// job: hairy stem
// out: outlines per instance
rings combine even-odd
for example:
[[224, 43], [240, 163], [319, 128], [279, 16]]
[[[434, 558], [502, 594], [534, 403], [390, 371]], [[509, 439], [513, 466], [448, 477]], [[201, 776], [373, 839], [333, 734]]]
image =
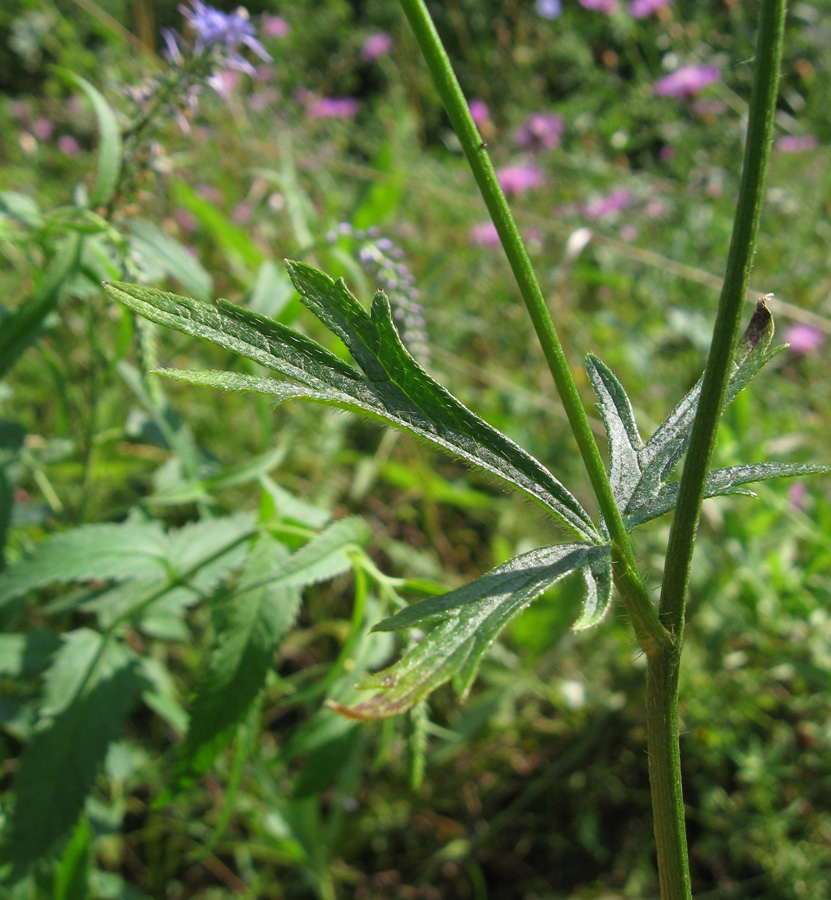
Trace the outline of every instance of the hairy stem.
[[660, 618], [675, 638], [675, 644], [649, 659], [647, 705], [650, 778], [662, 900], [689, 900], [691, 893], [687, 853], [678, 738], [678, 684], [690, 566], [703, 495], [739, 333], [741, 314], [748, 287], [762, 205], [772, 135], [784, 32], [785, 0], [761, 0], [754, 73], [741, 184], [722, 290], [698, 408], [679, 489], [679, 498], [670, 533], [660, 603]]
[[[659, 648], [671, 646], [672, 639], [661, 623], [639, 573], [630, 541], [573, 377], [525, 247], [509, 209], [484, 143], [477, 129], [448, 57], [423, 0], [400, 0], [429, 68], [435, 85], [462, 146], [466, 157], [500, 238], [558, 391], [611, 538], [616, 580], [642, 649], [649, 655], [654, 655]], [[618, 581], [619, 571], [627, 574], [624, 584]]]

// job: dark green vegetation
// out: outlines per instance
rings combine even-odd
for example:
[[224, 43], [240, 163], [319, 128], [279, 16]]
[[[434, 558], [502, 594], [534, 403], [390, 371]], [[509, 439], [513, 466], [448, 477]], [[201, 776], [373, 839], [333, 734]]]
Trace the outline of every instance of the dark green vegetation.
[[[525, 447], [585, 503], [590, 494], [500, 254], [469, 244], [468, 229], [485, 218], [396, 7], [327, 3], [281, 9], [293, 30], [267, 42], [276, 59], [267, 82], [241, 84], [226, 106], [207, 93], [186, 137], [169, 117], [157, 124], [149, 171], [136, 147], [122, 197], [113, 194], [112, 164], [96, 152], [96, 122], [70, 82], [43, 67], [50, 57], [79, 72], [118, 106], [118, 84], [140, 84], [143, 62], [99, 24], [37, 4], [18, 4], [18, 30], [36, 13], [59, 17], [42, 52], [3, 105], [3, 285], [2, 510], [11, 510], [2, 580], [3, 786], [16, 870], [50, 847], [60, 862], [17, 884], [16, 896], [649, 897], [656, 894], [644, 751], [643, 669], [632, 665], [632, 634], [615, 605], [602, 629], [572, 634], [584, 588], [570, 578], [517, 618], [489, 656], [465, 706], [443, 691], [402, 719], [367, 727], [336, 716], [323, 702], [355, 703], [361, 673], [389, 664], [401, 647], [368, 629], [400, 605], [469, 581], [519, 553], [565, 539], [537, 508], [423, 444], [347, 415], [164, 383], [145, 373], [156, 365], [262, 376], [226, 353], [135, 320], [109, 303], [98, 282], [141, 280], [207, 301], [224, 295], [320, 341], [335, 372], [351, 368], [340, 345], [304, 311], [279, 260], [290, 256], [343, 276], [367, 308], [373, 291], [366, 254], [392, 254], [355, 230], [376, 226], [403, 248], [421, 289], [430, 371], [489, 422]], [[561, 145], [535, 154], [544, 184], [512, 201], [521, 225], [531, 229], [534, 259], [577, 373], [583, 353], [598, 352], [626, 386], [644, 435], [652, 433], [700, 375], [734, 205], [754, 10], [676, 5], [659, 18], [641, 21], [574, 8], [552, 23], [525, 8], [449, 3], [439, 20], [469, 95], [487, 100], [492, 120], [482, 128], [498, 165], [528, 163], [511, 139], [530, 111], [563, 115]], [[699, 897], [827, 897], [831, 856], [830, 671], [831, 506], [826, 478], [708, 504], [698, 540], [682, 688], [682, 737], [694, 886]], [[807, 319], [814, 346], [779, 353], [727, 410], [715, 456], [718, 469], [753, 460], [825, 460], [831, 404], [819, 341], [828, 331], [828, 208], [826, 16], [808, 5], [792, 11], [779, 124], [784, 133], [816, 133], [821, 147], [794, 155], [775, 151], [753, 284], [791, 304], [770, 303], [780, 333]], [[651, 86], [669, 55], [722, 65], [722, 79], [694, 101], [655, 97]], [[310, 119], [292, 93], [299, 87], [360, 99], [355, 120]], [[622, 434], [631, 436], [613, 375], [596, 359], [588, 367], [607, 426], [617, 409]], [[658, 518], [636, 534], [644, 568], [660, 566], [668, 520]], [[360, 61], [363, 39], [380, 28], [392, 31], [395, 50], [371, 63]], [[76, 137], [83, 152], [68, 155], [56, 145], [61, 133]], [[73, 56], [75, 28], [94, 54]], [[94, 207], [73, 191], [85, 179]], [[623, 456], [619, 484], [635, 477]]]

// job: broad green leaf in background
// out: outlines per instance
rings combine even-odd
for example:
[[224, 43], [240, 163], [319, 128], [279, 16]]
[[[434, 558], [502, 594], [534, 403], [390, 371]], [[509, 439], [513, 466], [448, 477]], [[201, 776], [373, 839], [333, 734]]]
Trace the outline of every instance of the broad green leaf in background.
[[19, 677], [37, 674], [49, 664], [55, 651], [60, 643], [59, 638], [46, 629], [37, 629], [26, 634], [0, 634], [0, 675]]
[[5, 568], [5, 548], [7, 535], [14, 505], [14, 485], [10, 470], [17, 461], [24, 444], [25, 431], [18, 423], [0, 420], [0, 571]]
[[221, 299], [211, 304], [133, 285], [113, 284], [104, 286], [112, 297], [150, 320], [211, 341], [289, 377], [291, 382], [235, 373], [162, 371], [167, 377], [232, 390], [253, 390], [272, 395], [278, 402], [288, 399], [313, 400], [368, 414], [423, 438], [520, 489], [543, 506], [583, 539], [599, 543], [601, 539], [585, 509], [546, 468], [506, 437], [471, 412], [426, 373], [403, 347], [393, 324], [388, 300], [381, 292], [374, 297], [371, 314], [364, 310], [341, 281], [337, 282], [310, 266], [289, 262], [289, 273], [305, 305], [345, 343], [362, 372], [356, 370], [305, 336]]
[[168, 277], [174, 278], [186, 292], [202, 300], [210, 300], [213, 290], [213, 280], [211, 276], [194, 255], [182, 244], [154, 224], [144, 220], [137, 219], [130, 222], [130, 251], [140, 265], [146, 278], [150, 280], [156, 280]]
[[277, 646], [294, 621], [300, 605], [300, 590], [296, 587], [284, 587], [277, 580], [269, 582], [267, 578], [277, 572], [289, 553], [284, 546], [268, 536], [263, 536], [247, 559], [240, 582], [235, 590], [214, 603], [211, 612], [211, 620], [215, 637], [208, 661], [206, 674], [195, 695], [188, 731], [178, 764], [180, 774], [199, 774], [207, 769], [219, 749], [213, 740], [242, 719], [265, 682]]
[[215, 638], [204, 681], [198, 689], [179, 767], [180, 774], [196, 774], [205, 770], [219, 749], [213, 742], [229, 727], [242, 719], [263, 685], [275, 651], [287, 631], [292, 627], [300, 605], [300, 592], [305, 586], [334, 577], [352, 567], [348, 552], [369, 540], [368, 528], [362, 519], [354, 517], [337, 521], [291, 556], [284, 546], [269, 536], [260, 538], [245, 564], [239, 585], [214, 604], [211, 615]]
[[4, 317], [0, 331], [0, 377], [4, 376], [25, 350], [36, 341], [45, 318], [58, 304], [70, 280], [78, 269], [82, 248], [83, 236], [78, 232], [70, 232], [63, 240], [54, 256], [48, 264], [40, 286], [17, 307], [14, 312]]
[[50, 604], [44, 612], [59, 612], [83, 604], [85, 609], [96, 612], [104, 627], [132, 611], [146, 619], [161, 613], [178, 615], [182, 609], [209, 594], [244, 561], [246, 550], [243, 541], [256, 532], [256, 514], [247, 512], [227, 517], [203, 520], [166, 533], [159, 522], [126, 521], [120, 524], [88, 525], [55, 535], [38, 544], [30, 556], [0, 573], [0, 609], [19, 601], [32, 590], [49, 585], [76, 582], [116, 582], [111, 590], [98, 590], [95, 596], [82, 592]]
[[[381, 690], [379, 694], [352, 707], [330, 702], [333, 708], [347, 716], [359, 719], [385, 718], [405, 712], [441, 685], [452, 679], [456, 691], [464, 698], [474, 679], [482, 657], [505, 626], [543, 592], [571, 573], [588, 568], [604, 572], [606, 567], [597, 564], [609, 555], [609, 547], [585, 543], [570, 543], [532, 551], [515, 558], [491, 571], [481, 578], [445, 595], [429, 598], [403, 610], [375, 626], [375, 631], [388, 631], [417, 626], [433, 626], [428, 634], [397, 663], [367, 678], [358, 687]], [[611, 582], [590, 576], [603, 583], [594, 587], [594, 596], [588, 599], [595, 609], [586, 611], [587, 619], [593, 619], [601, 603], [600, 596], [609, 596]]]
[[60, 70], [63, 76], [75, 83], [83, 92], [92, 106], [98, 123], [100, 137], [96, 179], [90, 198], [92, 206], [107, 204], [112, 198], [118, 183], [121, 164], [122, 150], [121, 132], [115, 114], [102, 94], [89, 82], [77, 74], [64, 70]]
[[53, 900], [87, 900], [90, 894], [89, 881], [93, 832], [86, 818], [82, 818], [74, 830], [70, 840], [56, 866], [53, 878]]
[[20, 759], [20, 766], [14, 783], [16, 802], [0, 853], [4, 863], [12, 863], [11, 881], [22, 877], [31, 863], [49, 853], [76, 823], [110, 742], [121, 734], [124, 722], [136, 699], [141, 685], [134, 656], [124, 645], [87, 629], [80, 629], [63, 635], [63, 644], [45, 678], [45, 694], [39, 721]]
[[193, 214], [223, 251], [236, 274], [241, 280], [248, 281], [252, 273], [257, 271], [265, 256], [252, 240], [247, 231], [233, 222], [211, 202], [203, 197], [183, 179], [177, 179], [170, 184], [175, 201]]
[[68, 583], [81, 580], [97, 580], [139, 578], [150, 579], [163, 575], [166, 552], [166, 539], [160, 522], [129, 522], [121, 524], [100, 524], [84, 526], [55, 535], [36, 545], [31, 555], [0, 574], [0, 608], [34, 589], [56, 583]]

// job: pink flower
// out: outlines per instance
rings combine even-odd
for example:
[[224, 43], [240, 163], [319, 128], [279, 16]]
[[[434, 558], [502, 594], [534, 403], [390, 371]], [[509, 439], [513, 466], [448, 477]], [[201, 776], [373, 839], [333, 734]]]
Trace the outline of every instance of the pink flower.
[[639, 19], [645, 18], [655, 13], [659, 10], [675, 2], [675, 0], [633, 0], [629, 4], [628, 11], [634, 18]]
[[472, 226], [469, 231], [469, 240], [473, 245], [486, 247], [499, 245], [500, 240], [494, 224], [491, 220]]
[[346, 98], [322, 98], [309, 104], [306, 109], [306, 114], [308, 118], [350, 118], [356, 114], [358, 107], [358, 101], [354, 98], [344, 97]]
[[823, 344], [825, 340], [824, 334], [817, 328], [808, 324], [800, 323], [786, 328], [783, 335], [785, 342], [789, 344], [792, 351], [799, 355], [809, 355], [815, 353]]
[[284, 37], [290, 32], [290, 24], [282, 17], [265, 14], [262, 18], [261, 23], [261, 27], [263, 35], [270, 38], [280, 38]]
[[799, 510], [803, 510], [805, 506], [805, 499], [807, 492], [807, 488], [803, 482], [795, 482], [788, 488], [788, 499], [792, 508]]
[[383, 32], [370, 35], [365, 41], [362, 48], [361, 57], [364, 62], [371, 62], [379, 57], [388, 53], [392, 46], [392, 39], [390, 35]]
[[242, 202], [236, 205], [232, 213], [232, 220], [238, 224], [244, 224], [248, 222], [252, 215], [252, 210], [249, 204]]
[[720, 76], [719, 70], [713, 66], [683, 66], [663, 78], [659, 79], [653, 86], [654, 93], [659, 96], [675, 97], [681, 99], [693, 96], [712, 83], [718, 80]]
[[585, 218], [592, 220], [596, 220], [607, 217], [628, 207], [631, 202], [631, 195], [629, 191], [625, 189], [617, 189], [605, 197], [594, 200], [584, 207], [582, 211]]
[[173, 218], [180, 227], [185, 231], [192, 232], [197, 229], [199, 224], [197, 218], [190, 211], [183, 208], [179, 208], [173, 212]]
[[80, 146], [76, 138], [70, 135], [63, 135], [58, 138], [57, 143], [58, 148], [65, 154], [70, 156], [77, 154], [80, 150]]
[[551, 150], [559, 146], [564, 125], [564, 119], [559, 115], [547, 113], [531, 113], [514, 134], [514, 141], [520, 148], [536, 151], [544, 151]]
[[589, 10], [602, 12], [608, 15], [614, 14], [618, 9], [618, 0], [579, 0], [580, 5]]
[[45, 141], [51, 139], [54, 129], [54, 125], [50, 120], [42, 118], [34, 122], [31, 127], [31, 132], [38, 140]]
[[505, 194], [509, 196], [522, 193], [532, 188], [539, 187], [543, 184], [543, 176], [541, 171], [533, 165], [513, 166], [500, 168], [497, 172], [498, 181]]
[[487, 105], [482, 99], [472, 99], [469, 104], [469, 110], [476, 126], [481, 129], [490, 119], [490, 113]]
[[779, 151], [785, 153], [795, 153], [804, 152], [816, 149], [818, 145], [816, 137], [812, 135], [794, 136], [796, 135], [786, 135], [781, 137], [777, 141], [776, 146]]

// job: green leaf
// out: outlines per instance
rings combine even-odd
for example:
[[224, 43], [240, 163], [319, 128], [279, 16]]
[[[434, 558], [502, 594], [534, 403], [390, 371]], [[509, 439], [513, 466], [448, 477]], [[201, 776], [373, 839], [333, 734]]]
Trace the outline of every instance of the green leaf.
[[120, 129], [114, 113], [104, 97], [93, 85], [77, 74], [62, 70], [63, 75], [79, 87], [92, 105], [98, 123], [100, 139], [96, 179], [90, 198], [93, 206], [105, 204], [111, 200], [117, 187], [121, 163], [122, 145]]
[[269, 581], [269, 576], [280, 571], [289, 553], [282, 544], [267, 536], [260, 539], [247, 560], [239, 586], [214, 605], [210, 614], [216, 640], [209, 656], [207, 672], [194, 700], [190, 723], [178, 768], [180, 773], [197, 774], [209, 766], [214, 755], [201, 752], [229, 727], [242, 719], [265, 682], [277, 646], [294, 622], [300, 603], [300, 592], [297, 587], [286, 587], [277, 580]]
[[639, 455], [644, 446], [637, 427], [631, 403], [623, 387], [608, 367], [598, 358], [591, 354], [587, 356], [586, 365], [590, 381], [598, 397], [598, 405], [608, 438], [610, 450], [610, 480], [615, 498], [620, 502], [620, 498], [631, 496], [638, 484], [641, 474]]
[[251, 272], [256, 271], [263, 262], [263, 254], [245, 229], [234, 223], [210, 201], [199, 194], [186, 180], [178, 179], [171, 182], [171, 187], [175, 202], [191, 212], [219, 246], [235, 270], [242, 276], [249, 277]]
[[59, 638], [46, 629], [40, 628], [27, 634], [0, 634], [0, 675], [19, 677], [37, 674], [49, 664], [55, 651], [60, 643]]
[[0, 608], [31, 590], [51, 584], [87, 580], [127, 579], [132, 578], [151, 579], [165, 574], [166, 537], [159, 523], [126, 522], [122, 524], [102, 524], [83, 526], [64, 533], [57, 534], [36, 545], [31, 555], [0, 574]]
[[147, 318], [180, 331], [203, 338], [257, 362], [293, 380], [281, 383], [264, 377], [224, 373], [173, 373], [174, 378], [234, 390], [253, 390], [273, 395], [278, 403], [287, 399], [313, 400], [360, 412], [419, 436], [522, 490], [582, 537], [595, 543], [601, 539], [586, 511], [552, 474], [513, 442], [472, 413], [427, 374], [404, 349], [393, 324], [387, 298], [378, 292], [369, 315], [340, 281], [336, 283], [313, 267], [289, 262], [289, 273], [305, 305], [347, 345], [362, 374], [303, 335], [223, 300], [210, 304], [132, 285], [112, 284], [104, 286], [112, 297]]
[[589, 564], [581, 569], [586, 587], [586, 595], [583, 601], [580, 615], [571, 628], [576, 631], [585, 630], [598, 624], [605, 616], [611, 604], [613, 585], [613, 575], [611, 557], [609, 552], [598, 552], [592, 551], [589, 555]]
[[110, 742], [119, 736], [141, 685], [134, 657], [124, 646], [87, 629], [80, 629], [64, 635], [64, 643], [46, 676], [44, 701], [40, 719], [21, 757], [19, 770], [14, 783], [16, 802], [1, 855], [13, 863], [12, 881], [21, 878], [33, 862], [47, 854], [75, 825]]
[[350, 708], [330, 702], [331, 707], [354, 719], [386, 718], [405, 712], [441, 685], [452, 679], [457, 693], [464, 697], [469, 690], [483, 656], [506, 625], [547, 589], [571, 573], [589, 567], [595, 580], [599, 581], [595, 598], [588, 598], [594, 608], [583, 613], [588, 620], [595, 619], [606, 592], [605, 576], [594, 576], [595, 565], [601, 574], [604, 568], [598, 561], [609, 556], [609, 547], [585, 543], [570, 543], [537, 550], [521, 555], [494, 569], [481, 578], [445, 595], [429, 598], [399, 612], [375, 626], [374, 631], [389, 631], [416, 626], [433, 625], [432, 630], [398, 662], [365, 680], [360, 688], [383, 690], [379, 694]]
[[4, 376], [17, 360], [38, 338], [44, 319], [58, 304], [70, 279], [74, 276], [79, 266], [83, 237], [80, 233], [70, 233], [64, 240], [48, 265], [39, 288], [25, 299], [14, 312], [4, 317], [0, 331], [0, 377]]
[[72, 836], [55, 869], [54, 878], [53, 900], [86, 900], [89, 896], [89, 881], [93, 832], [86, 819], [82, 818], [74, 830]]
[[[628, 517], [630, 510], [634, 511], [658, 496], [666, 481], [688, 447], [703, 382], [703, 375], [691, 391], [687, 394], [652, 436], [638, 455], [642, 474], [639, 483], [630, 496], [620, 498], [619, 503], [624, 509], [624, 518], [630, 528]], [[769, 350], [773, 334], [773, 320], [764, 303], [760, 300], [745, 332], [739, 342], [734, 361], [734, 367], [726, 389], [725, 408], [744, 389], [763, 366], [784, 349], [784, 345]]]
[[[719, 469], [710, 472], [707, 479], [704, 496], [709, 497], [739, 494], [755, 496], [752, 491], [742, 489], [741, 485], [786, 477], [795, 477], [800, 475], [821, 474], [831, 472], [831, 467], [822, 465], [777, 463], [758, 463]], [[627, 513], [627, 524], [634, 527], [661, 515], [675, 507], [677, 502], [680, 482], [676, 481], [663, 486], [656, 497], [640, 506], [632, 507]]]
[[284, 635], [293, 624], [300, 604], [300, 592], [303, 587], [334, 577], [351, 568], [350, 550], [367, 542], [371, 534], [362, 518], [352, 517], [334, 523], [291, 556], [281, 543], [267, 536], [261, 538], [248, 558], [239, 585], [211, 609], [216, 641], [210, 655], [206, 677], [197, 694], [191, 720], [178, 770], [180, 779], [185, 780], [206, 770], [220, 749], [217, 740], [244, 716], [264, 683], [273, 655]]
[[186, 292], [202, 300], [210, 300], [213, 290], [213, 278], [186, 247], [151, 222], [140, 220], [132, 220], [130, 224], [131, 237], [130, 242], [131, 251], [138, 259], [147, 278], [153, 280], [169, 277], [175, 278]]

